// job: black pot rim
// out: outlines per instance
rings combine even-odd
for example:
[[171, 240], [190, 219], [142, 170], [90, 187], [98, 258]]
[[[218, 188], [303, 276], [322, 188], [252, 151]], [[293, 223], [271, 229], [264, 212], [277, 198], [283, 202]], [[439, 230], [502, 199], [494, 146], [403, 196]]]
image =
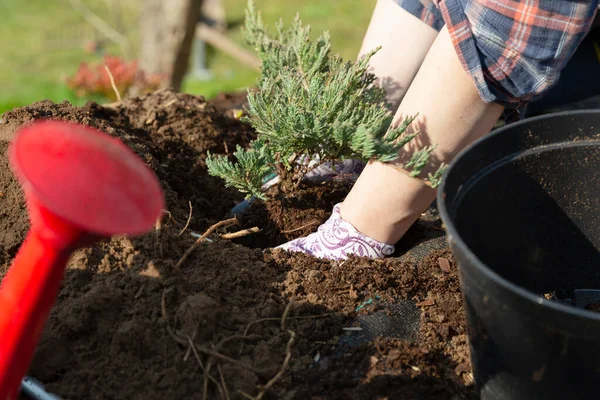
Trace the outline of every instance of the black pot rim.
[[574, 116], [590, 114], [600, 114], [600, 109], [565, 111], [542, 115], [522, 120], [500, 128], [493, 132], [475, 141], [460, 152], [449, 165], [438, 188], [437, 199], [439, 213], [447, 231], [449, 244], [456, 246], [483, 275], [503, 288], [538, 306], [542, 305], [557, 312], [588, 319], [600, 321], [600, 313], [581, 309], [571, 306], [548, 300], [504, 278], [482, 262], [463, 240], [455, 226], [449, 212], [445, 198], [447, 178], [452, 172], [456, 165], [460, 163], [466, 154], [476, 150], [481, 144], [516, 127], [529, 124], [533, 122], [563, 116]]

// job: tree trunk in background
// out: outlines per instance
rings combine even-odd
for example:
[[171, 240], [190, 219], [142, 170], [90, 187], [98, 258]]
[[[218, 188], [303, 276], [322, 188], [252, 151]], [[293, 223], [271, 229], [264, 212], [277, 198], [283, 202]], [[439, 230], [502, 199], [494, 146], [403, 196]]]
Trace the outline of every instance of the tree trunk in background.
[[188, 68], [192, 43], [194, 39], [196, 28], [203, 0], [144, 0], [141, 18], [141, 52], [139, 62], [140, 68], [146, 73], [163, 73], [168, 77], [163, 82], [162, 87], [169, 87], [179, 92], [184, 77]]

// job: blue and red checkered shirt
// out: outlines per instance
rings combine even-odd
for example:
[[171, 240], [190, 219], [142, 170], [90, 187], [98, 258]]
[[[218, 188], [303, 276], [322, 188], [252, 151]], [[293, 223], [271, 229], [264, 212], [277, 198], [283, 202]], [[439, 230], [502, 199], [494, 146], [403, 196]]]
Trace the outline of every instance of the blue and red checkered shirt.
[[557, 82], [561, 72], [591, 27], [598, 7], [598, 1], [534, 0], [517, 1], [513, 0], [394, 0], [404, 9], [438, 31], [446, 26], [463, 67], [472, 77], [483, 100], [487, 102], [497, 102], [509, 108], [519, 108], [540, 97]]

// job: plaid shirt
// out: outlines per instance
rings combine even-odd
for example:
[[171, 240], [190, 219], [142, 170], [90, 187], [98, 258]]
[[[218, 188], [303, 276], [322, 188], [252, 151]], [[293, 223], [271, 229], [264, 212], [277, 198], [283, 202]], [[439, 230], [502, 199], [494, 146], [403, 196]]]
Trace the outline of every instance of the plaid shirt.
[[548, 0], [544, 1], [536, 0], [394, 0], [404, 9], [438, 31], [446, 26], [463, 67], [472, 77], [483, 100], [487, 102], [497, 102], [509, 108], [521, 108], [529, 102], [542, 96], [557, 82], [561, 72], [590, 28], [595, 16], [599, 0]]

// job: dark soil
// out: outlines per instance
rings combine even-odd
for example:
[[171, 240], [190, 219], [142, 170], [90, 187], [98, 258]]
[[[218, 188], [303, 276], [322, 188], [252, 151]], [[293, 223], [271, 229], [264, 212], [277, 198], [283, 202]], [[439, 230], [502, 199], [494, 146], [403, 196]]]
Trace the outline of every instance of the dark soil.
[[237, 243], [253, 248], [263, 248], [272, 247], [285, 242], [311, 233], [331, 215], [333, 205], [343, 200], [349, 191], [349, 187], [342, 182], [329, 181], [318, 184], [305, 184], [292, 194], [280, 193], [275, 186], [269, 192], [270, 200], [266, 202], [260, 200], [253, 202], [243, 214], [239, 215], [240, 222], [243, 227], [248, 228], [256, 226], [262, 230], [255, 235], [245, 237], [236, 240]]
[[[158, 229], [136, 238], [115, 237], [74, 254], [29, 373], [46, 384], [48, 390], [66, 399], [203, 399], [243, 399], [243, 393], [262, 399], [457, 399], [474, 397], [461, 295], [455, 262], [449, 250], [431, 252], [417, 263], [394, 258], [379, 260], [352, 259], [341, 262], [330, 262], [303, 255], [261, 249], [309, 233], [329, 216], [333, 204], [342, 200], [349, 188], [336, 184], [306, 186], [293, 196], [277, 196], [267, 205], [259, 201], [232, 231], [256, 224], [262, 232], [230, 243], [213, 234], [210, 242], [202, 243], [178, 269], [174, 266], [195, 240], [189, 233], [202, 233], [208, 226], [224, 218], [233, 205], [244, 197], [207, 174], [204, 163], [207, 151], [226, 155], [238, 144], [247, 144], [255, 135], [249, 127], [220, 109], [197, 97], [163, 91], [107, 108], [92, 103], [80, 108], [44, 101], [4, 114], [0, 128], [0, 276], [4, 274], [29, 227], [22, 194], [6, 163], [7, 141], [20, 126], [37, 118], [57, 118], [91, 125], [123, 140], [157, 173], [166, 194], [168, 208]], [[348, 335], [345, 327], [355, 326], [355, 316], [373, 311], [369, 306], [356, 311], [357, 307], [376, 296], [382, 300], [413, 299], [421, 311], [418, 339], [410, 342], [384, 336], [352, 347], [339, 341]], [[429, 227], [440, 228], [431, 222], [417, 225], [404, 243], [416, 243]], [[192, 204], [190, 224], [184, 229]]]
[[587, 310], [595, 312], [600, 312], [600, 303], [590, 303], [592, 304], [588, 304], [585, 308]]

